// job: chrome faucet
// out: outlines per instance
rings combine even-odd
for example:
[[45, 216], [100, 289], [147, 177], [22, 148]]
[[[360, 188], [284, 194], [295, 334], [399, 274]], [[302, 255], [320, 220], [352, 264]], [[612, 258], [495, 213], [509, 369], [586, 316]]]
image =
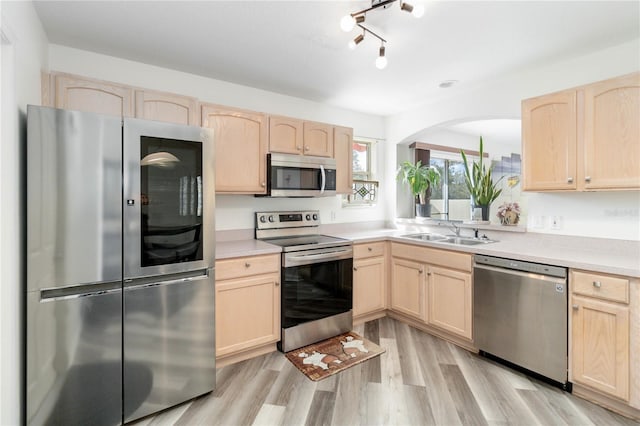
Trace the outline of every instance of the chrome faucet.
[[457, 238], [458, 237], [460, 236], [461, 227], [456, 225], [456, 224], [451, 222], [450, 225], [449, 229], [453, 230]]

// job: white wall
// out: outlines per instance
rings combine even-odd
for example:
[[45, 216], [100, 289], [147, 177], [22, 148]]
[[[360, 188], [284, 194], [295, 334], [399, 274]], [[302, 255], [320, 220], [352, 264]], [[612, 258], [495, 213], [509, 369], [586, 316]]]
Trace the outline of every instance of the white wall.
[[40, 70], [47, 65], [47, 39], [31, 2], [4, 2], [0, 3], [2, 41], [2, 143], [0, 147], [0, 198], [1, 202], [0, 235], [0, 378], [0, 425], [16, 425], [21, 423], [23, 389], [21, 385], [22, 359], [22, 344], [21, 333], [22, 304], [25, 278], [22, 273], [24, 214], [21, 207], [26, 183], [21, 179], [23, 163], [23, 149], [25, 145], [26, 105], [40, 103]]
[[[426, 128], [448, 122], [496, 118], [517, 118], [521, 116], [520, 101], [524, 99], [640, 70], [640, 39], [590, 54], [568, 59], [548, 66], [533, 68], [497, 78], [472, 86], [465, 87], [464, 82], [445, 96], [430, 101], [421, 108], [386, 118], [386, 133], [388, 142], [385, 146], [386, 170], [393, 170], [396, 166], [396, 150], [392, 145], [412, 140], [413, 136]], [[562, 229], [534, 228], [528, 222], [527, 227], [529, 231], [609, 238], [640, 240], [640, 227], [637, 212], [640, 203], [637, 190], [612, 196], [605, 194], [571, 194], [561, 203], [557, 203], [557, 197], [541, 194], [528, 195], [528, 207], [531, 213], [548, 215], [553, 203], [553, 214], [563, 216]], [[395, 191], [395, 184], [392, 179], [386, 179], [384, 192]], [[395, 205], [389, 203], [386, 217], [396, 217]], [[613, 213], [604, 211], [613, 210], [626, 213]]]
[[[380, 117], [336, 108], [314, 102], [195, 75], [118, 58], [52, 44], [50, 48], [50, 69], [135, 86], [193, 96], [203, 101], [230, 106], [353, 127], [355, 137], [365, 137], [380, 140], [384, 140], [384, 120]], [[378, 206], [342, 209], [339, 197], [316, 199], [264, 199], [251, 196], [218, 196], [216, 200], [216, 230], [255, 228], [253, 212], [267, 210], [281, 210], [320, 209], [322, 223], [354, 222], [385, 219], [385, 194], [380, 194]], [[377, 145], [383, 147], [384, 142]]]

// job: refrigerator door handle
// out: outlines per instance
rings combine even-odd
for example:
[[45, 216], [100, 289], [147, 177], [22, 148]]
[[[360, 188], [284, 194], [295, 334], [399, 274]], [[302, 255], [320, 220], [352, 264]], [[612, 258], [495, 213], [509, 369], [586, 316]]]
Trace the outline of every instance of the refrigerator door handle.
[[131, 290], [138, 289], [161, 286], [166, 286], [191, 282], [207, 279], [209, 279], [211, 272], [213, 268], [212, 268], [186, 273], [169, 276], [170, 279], [163, 279], [163, 276], [148, 277], [137, 279], [129, 279], [125, 280], [124, 285], [125, 290]]
[[100, 296], [102, 295], [116, 293], [122, 290], [122, 282], [119, 280], [115, 281], [81, 285], [50, 289], [44, 289], [40, 291], [40, 302], [48, 302], [60, 300], [76, 299], [78, 298]]

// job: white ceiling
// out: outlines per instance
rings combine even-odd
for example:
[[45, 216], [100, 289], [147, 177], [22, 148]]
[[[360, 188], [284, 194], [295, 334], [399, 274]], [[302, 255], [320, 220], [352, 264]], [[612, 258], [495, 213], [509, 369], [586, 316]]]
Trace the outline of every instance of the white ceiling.
[[[370, 1], [262, 1], [69, 1], [36, 1], [35, 5], [50, 42], [151, 64], [307, 99], [353, 110], [385, 116], [417, 107], [432, 97], [442, 95], [442, 90], [456, 91], [487, 78], [598, 50], [640, 37], [640, 1], [469, 1], [426, 2], [426, 14], [419, 20], [400, 10], [398, 1], [386, 10], [379, 9], [368, 13], [366, 25], [387, 39], [386, 54], [390, 65], [384, 70], [375, 69], [374, 63], [380, 43], [368, 35], [355, 51], [348, 50], [347, 44], [359, 32], [343, 33], [338, 25], [343, 15], [370, 6]], [[459, 84], [449, 89], [438, 89], [439, 82], [450, 79], [459, 80]]]

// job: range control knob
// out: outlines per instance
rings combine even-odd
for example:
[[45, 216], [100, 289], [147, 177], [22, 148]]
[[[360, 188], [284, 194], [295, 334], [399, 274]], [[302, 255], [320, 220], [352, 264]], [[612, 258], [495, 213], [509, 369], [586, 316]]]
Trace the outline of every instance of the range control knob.
[[318, 214], [313, 214], [313, 220], [318, 220]]
[[274, 222], [275, 220], [274, 216], [272, 215], [271, 214], [268, 218], [269, 222]]
[[305, 217], [307, 221], [311, 220], [311, 215], [309, 214], [308, 213]]
[[266, 216], [260, 216], [259, 220], [261, 223], [265, 223], [267, 220]]

